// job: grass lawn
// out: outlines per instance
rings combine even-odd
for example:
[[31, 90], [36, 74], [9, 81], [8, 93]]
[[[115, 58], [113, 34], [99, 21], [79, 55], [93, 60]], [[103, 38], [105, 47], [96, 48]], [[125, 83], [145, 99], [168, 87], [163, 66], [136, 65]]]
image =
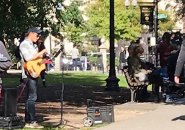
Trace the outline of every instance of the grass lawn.
[[[74, 85], [91, 86], [105, 86], [106, 84], [106, 83], [105, 79], [108, 78], [108, 74], [97, 73], [93, 72], [85, 72], [67, 73], [68, 72], [64, 73], [63, 77], [64, 81], [65, 84], [70, 85]], [[58, 84], [62, 83], [62, 74], [56, 73], [51, 74], [47, 75], [47, 82], [50, 83], [54, 84], [56, 83]], [[127, 86], [126, 80], [125, 80], [124, 76], [120, 75], [117, 75], [117, 76], [120, 80], [119, 82], [119, 86]]]
[[[63, 80], [66, 86], [67, 85], [72, 85], [79, 86], [77, 85], [86, 86], [105, 86], [106, 84], [106, 83], [105, 79], [108, 78], [108, 73], [104, 74], [97, 72], [64, 72], [62, 76], [62, 73], [55, 73], [51, 72], [53, 73], [48, 73], [46, 77], [46, 81], [48, 85], [62, 84]], [[3, 81], [3, 85], [8, 86], [15, 86], [19, 85], [19, 80], [20, 74], [12, 74], [4, 76]], [[119, 84], [120, 87], [126, 87], [127, 85], [126, 81], [123, 75], [119, 74], [116, 76], [120, 79]], [[41, 81], [39, 78], [39, 85], [41, 85]]]

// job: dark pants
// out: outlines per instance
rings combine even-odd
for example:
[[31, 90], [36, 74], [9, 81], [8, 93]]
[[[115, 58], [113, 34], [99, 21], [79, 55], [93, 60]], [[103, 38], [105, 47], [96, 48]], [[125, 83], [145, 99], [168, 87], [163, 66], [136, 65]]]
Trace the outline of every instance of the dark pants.
[[159, 91], [160, 85], [163, 92], [163, 78], [158, 74], [154, 71], [148, 76], [149, 81], [152, 85], [152, 88], [154, 93], [158, 98], [159, 96]]
[[73, 60], [73, 65], [75, 72], [77, 70], [78, 64], [77, 65], [78, 59], [76, 58], [74, 59]]
[[45, 70], [43, 70], [40, 75], [42, 80], [43, 86], [46, 86], [46, 74]]
[[2, 100], [2, 80], [0, 76], [0, 104]]
[[35, 116], [35, 102], [37, 99], [37, 85], [38, 79], [36, 79], [28, 78], [27, 88], [27, 92], [25, 106], [25, 122], [29, 123], [35, 121], [36, 121]]

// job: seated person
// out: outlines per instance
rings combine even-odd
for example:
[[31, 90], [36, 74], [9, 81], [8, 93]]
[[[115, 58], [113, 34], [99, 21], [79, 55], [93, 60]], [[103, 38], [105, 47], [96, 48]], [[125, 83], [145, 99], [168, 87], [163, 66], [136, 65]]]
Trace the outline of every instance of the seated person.
[[[149, 69], [145, 67], [147, 66], [140, 58], [140, 57], [144, 51], [144, 50], [141, 46], [137, 45], [139, 46], [134, 47], [132, 55], [128, 57], [127, 61], [128, 65], [128, 73], [134, 77], [137, 77], [139, 81], [149, 82], [151, 84], [155, 84], [156, 87], [154, 88], [159, 88], [159, 86], [161, 86], [162, 80], [161, 76], [158, 73], [157, 74], [155, 69]], [[160, 89], [156, 89], [157, 92], [154, 93], [158, 96], [156, 97], [159, 98], [159, 92], [158, 90]]]
[[[133, 42], [132, 42], [128, 48], [129, 57], [128, 57], [127, 61], [128, 63], [128, 59], [131, 57], [133, 57], [133, 55], [135, 48], [137, 48], [139, 45], [141, 49], [142, 48], [143, 53], [142, 51], [143, 54], [144, 50], [140, 45]], [[147, 61], [143, 60], [139, 58], [141, 65], [143, 68], [148, 70], [149, 69], [154, 69], [154, 64], [151, 63]]]
[[144, 51], [144, 49], [140, 46], [136, 46], [133, 50], [133, 51], [132, 55], [127, 58], [128, 66], [128, 70], [129, 74], [133, 76], [138, 77], [139, 80], [142, 81], [146, 81], [147, 79], [147, 75], [152, 72], [150, 71], [152, 70], [146, 69], [145, 69], [143, 65], [144, 65], [144, 64], [140, 58], [140, 57]]

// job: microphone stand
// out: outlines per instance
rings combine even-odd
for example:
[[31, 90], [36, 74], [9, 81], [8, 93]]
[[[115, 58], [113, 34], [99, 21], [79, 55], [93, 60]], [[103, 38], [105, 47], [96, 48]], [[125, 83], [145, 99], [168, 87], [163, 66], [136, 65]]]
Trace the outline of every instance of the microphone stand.
[[61, 95], [61, 99], [60, 97], [61, 103], [61, 114], [60, 125], [64, 125], [63, 114], [63, 99], [64, 85], [64, 71], [62, 67], [62, 82]]
[[[61, 118], [59, 124], [56, 126], [59, 126], [59, 128], [63, 128], [65, 124], [64, 125], [63, 114], [63, 99], [64, 85], [65, 87], [64, 82], [64, 70], [62, 66], [62, 82], [61, 95], [60, 99], [61, 105]], [[61, 46], [58, 50], [57, 50], [53, 56], [53, 57], [57, 57], [62, 51], [63, 54], [63, 52], [64, 47], [62, 43]], [[62, 65], [66, 64], [63, 60], [62, 62]]]
[[63, 101], [63, 94], [65, 86], [64, 79], [64, 71], [65, 67], [64, 69], [65, 66], [63, 65], [67, 64], [68, 60], [64, 60], [63, 58], [62, 62], [62, 66], [63, 64], [62, 69], [62, 82], [61, 95], [61, 99], [60, 97], [61, 103], [61, 117], [59, 127], [62, 128], [64, 127], [66, 123], [64, 122], [63, 117], [63, 104], [64, 106]]

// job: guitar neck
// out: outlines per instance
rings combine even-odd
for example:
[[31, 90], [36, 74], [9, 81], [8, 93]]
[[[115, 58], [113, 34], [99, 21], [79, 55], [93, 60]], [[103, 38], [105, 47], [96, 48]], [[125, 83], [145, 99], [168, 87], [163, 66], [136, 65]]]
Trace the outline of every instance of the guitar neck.
[[53, 54], [52, 55], [51, 59], [53, 60], [55, 58], [63, 51], [63, 47], [61, 47]]

